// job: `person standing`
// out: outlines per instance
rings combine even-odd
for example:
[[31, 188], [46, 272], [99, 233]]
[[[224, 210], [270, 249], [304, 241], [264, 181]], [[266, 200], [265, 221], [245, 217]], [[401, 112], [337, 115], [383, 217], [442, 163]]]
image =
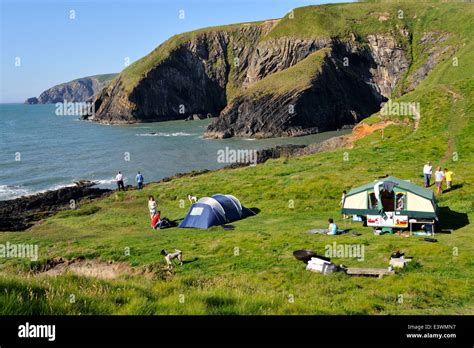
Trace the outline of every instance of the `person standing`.
[[136, 176], [137, 188], [139, 190], [141, 190], [143, 187], [143, 183], [144, 179], [142, 174], [141, 174], [139, 170]]
[[[346, 200], [346, 195], [347, 193], [345, 189], [342, 193], [340, 204], [341, 208], [344, 208], [345, 198]], [[347, 219], [349, 216], [345, 214], [343, 214], [343, 219]]]
[[150, 215], [151, 220], [156, 213], [157, 211], [157, 204], [153, 196], [149, 196], [148, 206], [150, 214]]
[[450, 190], [452, 187], [452, 180], [454, 173], [447, 168], [445, 168], [444, 171], [445, 181], [446, 179], [447, 190]]
[[435, 185], [437, 190], [437, 194], [440, 194], [442, 191], [442, 183], [444, 178], [444, 174], [440, 167], [437, 167], [437, 169], [435, 172]]
[[423, 169], [424, 179], [424, 183], [425, 187], [429, 187], [432, 173], [432, 166], [430, 161], [429, 161], [424, 165]]
[[120, 190], [124, 190], [125, 191], [124, 183], [123, 180], [123, 176], [120, 171], [117, 174], [115, 179], [117, 183], [118, 188], [119, 192]]

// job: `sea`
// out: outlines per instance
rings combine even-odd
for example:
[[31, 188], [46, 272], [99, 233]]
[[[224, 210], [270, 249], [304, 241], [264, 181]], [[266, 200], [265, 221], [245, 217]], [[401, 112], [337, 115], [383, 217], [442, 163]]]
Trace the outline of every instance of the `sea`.
[[211, 120], [157, 122], [128, 125], [104, 125], [81, 120], [76, 116], [57, 116], [55, 105], [0, 104], [0, 200], [7, 200], [72, 185], [79, 180], [94, 180], [100, 188], [115, 188], [114, 177], [119, 170], [123, 173], [125, 184], [135, 184], [135, 176], [139, 170], [147, 182], [156, 181], [175, 174], [194, 170], [215, 169], [231, 164], [222, 161], [222, 154], [240, 150], [252, 151], [284, 144], [307, 144], [320, 142], [329, 138], [349, 133], [349, 129], [293, 138], [251, 139], [240, 138], [218, 139], [204, 139], [202, 135]]

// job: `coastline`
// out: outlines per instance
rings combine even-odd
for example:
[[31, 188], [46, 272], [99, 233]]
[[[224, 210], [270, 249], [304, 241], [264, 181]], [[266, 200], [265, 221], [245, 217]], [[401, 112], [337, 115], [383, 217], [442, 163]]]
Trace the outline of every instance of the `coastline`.
[[[114, 193], [117, 189], [100, 188], [96, 187], [98, 182], [89, 180], [82, 180], [72, 185], [68, 185], [59, 189], [46, 191], [9, 200], [0, 201], [0, 232], [13, 232], [26, 230], [45, 218], [53, 215], [61, 210], [70, 209], [71, 200], [78, 204], [85, 199], [98, 199]], [[382, 121], [374, 124], [369, 124], [362, 122], [356, 125], [349, 134], [332, 137], [321, 142], [304, 145], [287, 144], [279, 145], [266, 149], [258, 150], [256, 154], [256, 164], [262, 164], [269, 160], [284, 157], [288, 158], [293, 157], [309, 155], [317, 153], [352, 148], [355, 141], [395, 123], [391, 121]], [[216, 169], [193, 170], [189, 172], [179, 172], [156, 181], [151, 181], [144, 185], [161, 183], [187, 176], [193, 177], [214, 171], [226, 170], [253, 165], [252, 161], [244, 163], [238, 162]], [[133, 185], [127, 185], [126, 190], [137, 190]]]
[[78, 207], [80, 202], [85, 199], [91, 199], [103, 197], [111, 193], [112, 190], [96, 188], [94, 183], [90, 181], [80, 181], [73, 186], [69, 186], [58, 189], [5, 201], [0, 201], [0, 232], [9, 231], [25, 231], [37, 222], [58, 212], [67, 208], [74, 209]]
[[[87, 121], [83, 122], [77, 117], [60, 117], [54, 114], [54, 106], [49, 105], [35, 106], [20, 104], [5, 110], [0, 133], [4, 147], [0, 159], [5, 165], [0, 174], [0, 201], [13, 199], [57, 189], [81, 180], [98, 181], [98, 188], [114, 189], [113, 174], [118, 170], [130, 174], [125, 183], [133, 184], [134, 176], [129, 176], [137, 169], [144, 173], [147, 182], [156, 181], [176, 173], [196, 170], [221, 168], [234, 162], [227, 154], [248, 152], [254, 160], [256, 151], [286, 144], [295, 144], [306, 145], [323, 141], [332, 137], [347, 134], [351, 130], [339, 130], [319, 133], [305, 137], [277, 137], [269, 139], [259, 139], [235, 137], [231, 139], [219, 140], [204, 139], [202, 135], [208, 123], [208, 119], [190, 122], [174, 121], [147, 123], [111, 127]], [[71, 150], [71, 143], [69, 135], [73, 132], [81, 141], [73, 145], [80, 150], [76, 152]], [[30, 134], [40, 130], [46, 139], [39, 144]], [[56, 146], [60, 149], [54, 156], [50, 156], [43, 148], [51, 148]], [[117, 162], [126, 154], [131, 154], [132, 161]], [[26, 159], [37, 165], [33, 174], [27, 164]], [[114, 158], [103, 163], [102, 158]], [[218, 154], [226, 152], [225, 158]], [[17, 144], [16, 138], [21, 139]]]
[[[99, 183], [89, 180], [83, 180], [61, 188], [19, 197], [13, 199], [0, 201], [0, 232], [7, 232], [24, 231], [28, 229], [38, 222], [57, 213], [62, 210], [71, 209], [76, 209], [81, 201], [88, 199], [98, 199], [110, 195], [118, 190], [94, 187]], [[296, 145], [292, 144], [280, 145], [270, 148], [257, 151], [256, 163], [260, 164], [264, 163], [268, 160], [283, 157], [292, 157], [311, 154], [324, 151], [329, 151], [347, 146], [347, 141], [343, 140], [349, 135], [344, 135], [330, 138], [319, 143], [315, 143], [307, 145]], [[198, 170], [182, 173], [177, 173], [171, 176], [165, 177], [157, 181], [152, 181], [146, 184], [157, 184], [169, 181], [186, 176], [192, 177], [204, 174], [213, 171], [225, 170], [242, 167], [251, 165], [248, 163], [233, 163], [222, 168], [210, 170], [208, 169]], [[128, 185], [126, 190], [137, 190], [134, 186]]]

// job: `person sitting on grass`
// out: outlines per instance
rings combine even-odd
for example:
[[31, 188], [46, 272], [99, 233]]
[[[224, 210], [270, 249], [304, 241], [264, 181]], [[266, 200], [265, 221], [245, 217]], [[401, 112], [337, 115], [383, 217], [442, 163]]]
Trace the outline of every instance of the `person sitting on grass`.
[[161, 218], [160, 217], [160, 211], [157, 211], [154, 215], [152, 219], [151, 224], [152, 228], [156, 229], [160, 229], [162, 222]]
[[329, 218], [328, 220], [329, 224], [328, 231], [328, 235], [336, 235], [337, 233], [337, 226], [332, 218]]

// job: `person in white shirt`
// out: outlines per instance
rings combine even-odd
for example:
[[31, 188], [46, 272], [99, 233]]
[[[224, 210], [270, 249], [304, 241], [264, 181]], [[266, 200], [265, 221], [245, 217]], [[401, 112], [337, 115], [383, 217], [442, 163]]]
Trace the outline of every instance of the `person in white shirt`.
[[435, 185], [437, 189], [437, 194], [440, 194], [442, 191], [442, 183], [444, 179], [444, 173], [441, 169], [441, 167], [438, 167], [435, 173]]
[[[347, 193], [345, 189], [342, 194], [340, 204], [341, 208], [344, 208], [345, 198], [346, 200], [346, 195]], [[349, 216], [345, 214], [343, 214], [343, 219], [347, 219]]]
[[123, 180], [123, 176], [120, 171], [117, 174], [115, 179], [117, 183], [118, 188], [119, 192], [120, 190], [124, 190], [125, 191], [124, 183]]
[[432, 167], [431, 162], [428, 161], [424, 166], [423, 168], [424, 182], [425, 187], [429, 187], [432, 173]]
[[149, 196], [148, 206], [150, 213], [150, 217], [152, 220], [153, 216], [157, 213], [157, 204], [153, 196]]

